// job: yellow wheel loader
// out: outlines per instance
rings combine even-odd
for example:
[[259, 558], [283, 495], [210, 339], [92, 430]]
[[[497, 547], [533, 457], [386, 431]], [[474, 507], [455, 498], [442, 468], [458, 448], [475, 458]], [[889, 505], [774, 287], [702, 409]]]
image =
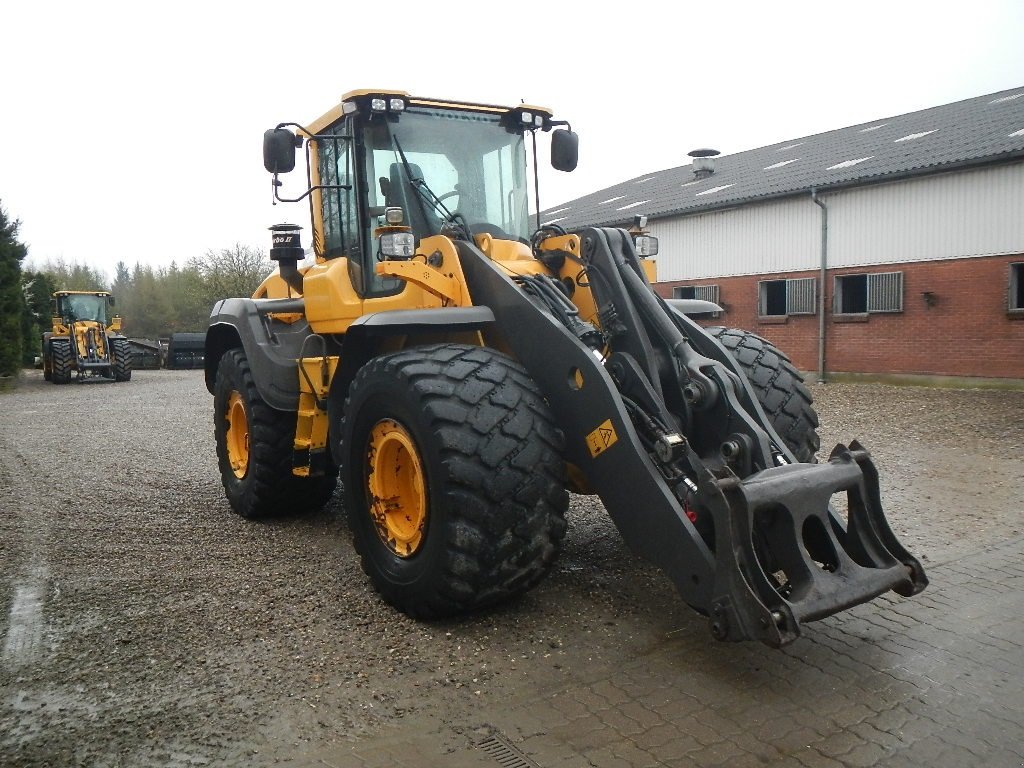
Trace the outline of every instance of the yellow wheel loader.
[[[264, 159], [277, 201], [308, 203], [312, 232], [312, 253], [304, 251], [296, 223], [273, 226], [271, 256], [279, 265], [251, 298], [227, 298], [214, 306], [206, 338], [206, 383], [213, 397], [216, 446], [223, 483], [233, 511], [250, 518], [307, 512], [323, 505], [342, 480], [344, 504], [364, 570], [385, 600], [414, 617], [433, 618], [468, 611], [518, 595], [538, 583], [556, 560], [565, 533], [568, 492], [597, 494], [631, 549], [663, 569], [688, 604], [707, 616], [714, 637], [780, 646], [798, 637], [802, 626], [890, 591], [912, 596], [928, 583], [920, 563], [901, 546], [881, 511], [878, 475], [866, 450], [856, 442], [837, 446], [825, 462], [815, 463], [817, 421], [809, 392], [788, 359], [763, 338], [735, 329], [703, 329], [686, 314], [709, 306], [665, 301], [654, 292], [656, 242], [638, 221], [632, 230], [587, 227], [570, 232], [532, 217], [528, 205], [537, 177], [538, 140], [548, 136], [553, 168], [569, 172], [577, 166], [577, 135], [548, 109], [524, 105], [510, 107], [416, 97], [400, 91], [365, 90], [346, 93], [330, 111], [308, 125], [284, 122], [264, 134]], [[278, 177], [294, 169], [298, 149], [305, 156], [306, 184], [289, 194]]]
[[43, 334], [42, 341], [44, 378], [56, 384], [68, 384], [76, 374], [79, 382], [95, 376], [119, 382], [131, 380], [132, 360], [128, 339], [121, 334], [121, 317], [110, 312], [115, 300], [107, 291], [72, 291], [62, 290], [53, 294], [54, 304], [52, 330]]

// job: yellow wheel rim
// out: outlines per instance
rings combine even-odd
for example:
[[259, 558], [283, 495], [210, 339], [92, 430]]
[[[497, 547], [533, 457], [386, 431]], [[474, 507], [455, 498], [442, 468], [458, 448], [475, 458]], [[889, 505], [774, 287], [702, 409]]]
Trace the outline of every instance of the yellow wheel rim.
[[405, 428], [393, 420], [383, 419], [374, 426], [370, 434], [366, 453], [367, 487], [370, 512], [378, 535], [384, 544], [397, 556], [407, 558], [417, 553], [424, 542], [424, 531], [428, 516], [425, 477], [418, 451], [411, 436]]
[[240, 393], [233, 391], [229, 398], [226, 417], [228, 424], [226, 436], [226, 444], [228, 460], [235, 476], [240, 479], [246, 475], [249, 461], [249, 428], [246, 410]]

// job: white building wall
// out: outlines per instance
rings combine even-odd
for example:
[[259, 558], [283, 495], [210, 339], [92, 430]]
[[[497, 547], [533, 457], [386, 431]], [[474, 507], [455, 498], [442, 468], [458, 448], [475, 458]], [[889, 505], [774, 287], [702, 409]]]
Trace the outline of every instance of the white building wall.
[[841, 267], [1007, 254], [1024, 252], [1024, 162], [1011, 165], [949, 173], [926, 178], [847, 190], [821, 198], [829, 208], [829, 266]]
[[[829, 210], [828, 267], [858, 266], [1015, 253], [1024, 253], [1024, 163], [982, 169], [958, 171], [920, 179], [873, 185], [820, 195]], [[820, 211], [807, 194], [794, 198], [651, 222], [651, 233], [659, 237], [658, 280], [696, 280], [720, 276], [775, 273], [817, 269], [820, 264]]]
[[820, 258], [820, 227], [819, 208], [807, 196], [696, 215], [650, 221], [650, 232], [659, 238], [658, 281], [701, 279], [709, 277], [776, 272], [817, 268]]

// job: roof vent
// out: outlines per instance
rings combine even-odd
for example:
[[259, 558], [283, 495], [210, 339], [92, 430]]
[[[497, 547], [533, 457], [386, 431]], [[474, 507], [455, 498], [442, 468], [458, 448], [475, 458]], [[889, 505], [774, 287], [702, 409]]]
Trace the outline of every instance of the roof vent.
[[721, 153], [713, 149], [697, 149], [688, 153], [689, 157], [693, 158], [692, 166], [696, 179], [702, 179], [711, 176], [714, 172], [714, 158]]

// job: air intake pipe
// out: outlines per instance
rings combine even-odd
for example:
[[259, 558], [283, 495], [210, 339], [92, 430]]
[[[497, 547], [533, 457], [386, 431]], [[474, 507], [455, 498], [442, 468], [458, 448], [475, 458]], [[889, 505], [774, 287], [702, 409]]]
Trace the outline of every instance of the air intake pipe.
[[269, 255], [271, 260], [278, 262], [280, 275], [293, 290], [301, 294], [303, 287], [303, 276], [298, 270], [298, 264], [305, 256], [300, 240], [300, 234], [301, 226], [293, 224], [278, 224], [271, 227], [272, 237], [272, 245]]

